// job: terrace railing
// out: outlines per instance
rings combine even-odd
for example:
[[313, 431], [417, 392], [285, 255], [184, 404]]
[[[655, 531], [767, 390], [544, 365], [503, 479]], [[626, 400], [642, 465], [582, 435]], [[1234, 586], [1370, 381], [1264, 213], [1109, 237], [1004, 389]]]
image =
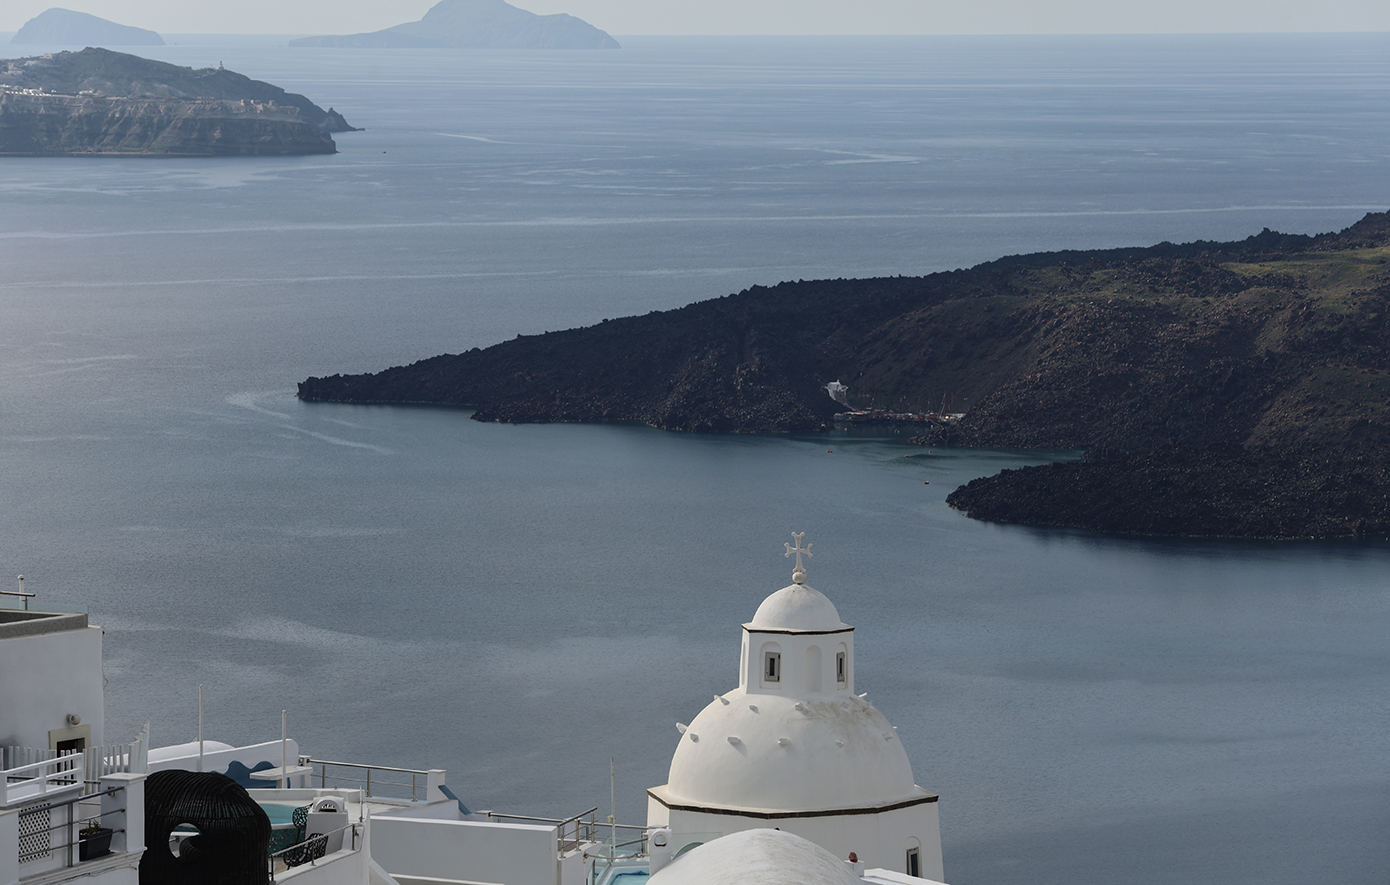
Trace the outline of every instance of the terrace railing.
[[84, 783], [84, 754], [80, 752], [60, 755], [53, 751], [20, 747], [10, 747], [6, 753], [6, 757], [28, 760], [0, 771], [0, 807], [9, 807], [15, 804], [45, 796], [54, 791]]
[[500, 822], [539, 823], [556, 826], [557, 856], [562, 857], [586, 844], [600, 843], [617, 838], [617, 844], [605, 852], [637, 854], [645, 852], [646, 827], [602, 822], [596, 820], [597, 808], [595, 807], [565, 819], [557, 819], [492, 812], [487, 813], [488, 820]]
[[[94, 793], [61, 799], [43, 799], [26, 804], [15, 814], [0, 821], [16, 828], [10, 835], [17, 847], [17, 857], [0, 858], [0, 870], [8, 867], [24, 879], [79, 865], [88, 846], [82, 831], [89, 826], [102, 828], [97, 837], [106, 840], [102, 855], [108, 850], [113, 836], [126, 833], [126, 789], [121, 786], [107, 786]], [[125, 845], [122, 837], [119, 846]]]
[[7, 746], [0, 755], [0, 765], [7, 766], [0, 770], [0, 808], [7, 807], [33, 794], [46, 795], [51, 789], [83, 783], [85, 792], [95, 791], [102, 777], [116, 773], [146, 773], [148, 761], [148, 723], [131, 743], [91, 747], [73, 753], [61, 754], [53, 749]]
[[361, 836], [364, 825], [361, 821], [350, 823], [326, 833], [311, 835], [300, 842], [275, 852], [269, 855], [269, 882], [275, 882], [277, 873], [283, 875], [303, 865], [315, 866], [328, 855], [327, 847], [333, 836], [339, 833], [343, 834], [343, 848], [355, 852], [360, 850]]
[[428, 802], [430, 787], [441, 780], [443, 772], [323, 760], [301, 757], [300, 764], [312, 766], [311, 782], [324, 789], [335, 788], [361, 789], [368, 798], [415, 802]]

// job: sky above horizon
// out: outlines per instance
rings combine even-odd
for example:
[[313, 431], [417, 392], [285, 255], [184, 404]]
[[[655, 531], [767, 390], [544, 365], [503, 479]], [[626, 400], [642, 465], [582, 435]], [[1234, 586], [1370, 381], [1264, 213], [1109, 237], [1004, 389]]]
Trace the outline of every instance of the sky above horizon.
[[[700, 0], [696, 3], [667, 0], [518, 0], [513, 4], [539, 14], [570, 13], [614, 35], [838, 35], [1221, 33], [1390, 31], [1390, 3], [1385, 0], [1325, 0], [1319, 4], [1286, 0], [1086, 0], [882, 0]], [[377, 30], [421, 18], [436, 0], [239, 0], [233, 3], [209, 3], [184, 0], [58, 0], [66, 8], [166, 34], [195, 33], [260, 34], [346, 34]], [[0, 12], [0, 32], [15, 32], [29, 19], [55, 4], [50, 0], [7, 0]]]

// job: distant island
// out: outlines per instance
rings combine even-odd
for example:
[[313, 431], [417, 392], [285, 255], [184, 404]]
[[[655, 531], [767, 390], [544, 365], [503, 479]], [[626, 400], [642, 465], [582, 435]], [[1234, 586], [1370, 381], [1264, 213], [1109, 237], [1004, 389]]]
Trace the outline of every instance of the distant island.
[[846, 382], [855, 407], [928, 408], [947, 394], [965, 411], [960, 421], [917, 440], [924, 444], [1087, 450], [1086, 459], [978, 479], [952, 493], [947, 502], [977, 518], [1135, 534], [1291, 538], [1390, 534], [1390, 214], [1371, 214], [1343, 232], [1306, 236], [1265, 231], [1246, 240], [1017, 256], [924, 277], [782, 283], [662, 312], [536, 335], [370, 374], [308, 378], [298, 386], [302, 400], [473, 406], [476, 420], [630, 422], [686, 431], [790, 432], [826, 429], [845, 406], [826, 395], [828, 381]]
[[516, 49], [617, 49], [621, 46], [610, 35], [580, 19], [566, 14], [538, 15], [511, 5], [501, 0], [441, 0], [420, 20], [369, 33], [344, 36], [318, 36], [292, 40], [289, 45], [299, 47], [393, 48], [493, 48]]
[[0, 156], [197, 156], [318, 154], [337, 152], [330, 133], [354, 130], [332, 107], [326, 111], [303, 96], [222, 68], [193, 69], [97, 48], [24, 59], [0, 60]]
[[161, 36], [154, 31], [120, 24], [85, 13], [59, 8], [50, 8], [27, 22], [11, 39], [9, 43], [18, 45], [67, 46], [165, 46]]

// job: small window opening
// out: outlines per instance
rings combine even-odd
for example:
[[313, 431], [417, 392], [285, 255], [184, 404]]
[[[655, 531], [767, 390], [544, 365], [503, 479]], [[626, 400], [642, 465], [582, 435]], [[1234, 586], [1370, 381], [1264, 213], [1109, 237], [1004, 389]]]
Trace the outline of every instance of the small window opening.
[[768, 652], [765, 654], [764, 675], [765, 682], [779, 682], [781, 669], [780, 664], [781, 657], [780, 652]]
[[906, 871], [907, 875], [920, 878], [920, 857], [919, 848], [913, 847], [906, 850]]
[[844, 686], [847, 681], [846, 669], [847, 665], [847, 659], [846, 652], [841, 651], [837, 653], [836, 662], [836, 678], [837, 682], [840, 686]]
[[74, 738], [69, 740], [61, 740], [56, 743], [56, 751], [59, 756], [85, 751], [87, 741], [83, 738]]

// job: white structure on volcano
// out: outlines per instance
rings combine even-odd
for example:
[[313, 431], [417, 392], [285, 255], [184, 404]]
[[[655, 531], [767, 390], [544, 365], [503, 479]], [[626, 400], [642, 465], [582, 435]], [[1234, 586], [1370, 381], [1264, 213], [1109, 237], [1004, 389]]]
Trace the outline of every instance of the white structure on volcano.
[[758, 828], [776, 828], [802, 836], [845, 859], [852, 850], [864, 864], [940, 881], [943, 877], [936, 795], [916, 786], [907, 755], [886, 717], [854, 692], [853, 628], [842, 622], [831, 600], [805, 583], [801, 534], [793, 534], [798, 546], [787, 545], [787, 555], [797, 554], [793, 583], [767, 597], [743, 629], [739, 687], [715, 698], [683, 731], [670, 767], [668, 783], [648, 790], [648, 827], [669, 826], [679, 846], [685, 833], [694, 841], [705, 841], [711, 836]]

